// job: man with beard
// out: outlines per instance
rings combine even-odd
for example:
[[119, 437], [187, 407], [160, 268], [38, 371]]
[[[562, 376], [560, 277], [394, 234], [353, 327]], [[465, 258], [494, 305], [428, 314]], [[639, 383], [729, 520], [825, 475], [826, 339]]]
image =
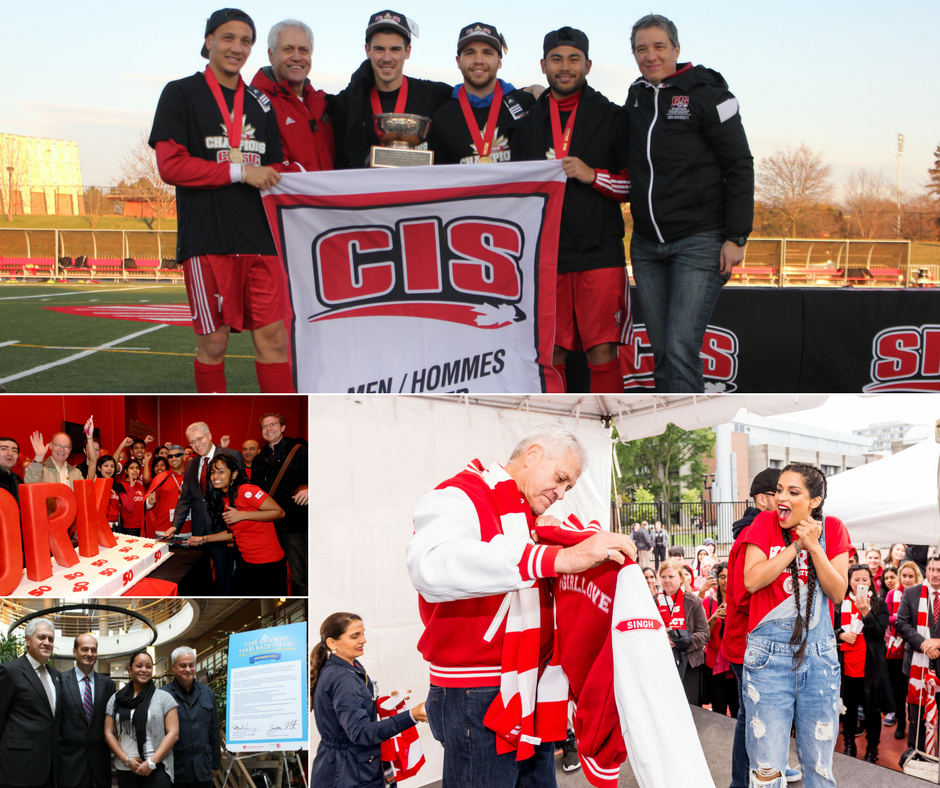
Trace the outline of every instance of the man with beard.
[[262, 91], [271, 101], [277, 116], [284, 161], [299, 164], [304, 171], [332, 170], [334, 155], [334, 140], [332, 122], [327, 110], [327, 94], [313, 88], [308, 77], [311, 68], [313, 48], [313, 33], [309, 26], [297, 20], [285, 20], [273, 26], [268, 37], [268, 57], [271, 65], [261, 68], [252, 80], [252, 86]]
[[0, 437], [0, 488], [10, 493], [19, 505], [18, 490], [19, 485], [23, 483], [22, 478], [14, 471], [19, 458], [19, 446], [17, 441], [9, 437]]
[[[154, 529], [154, 536], [158, 538], [163, 537], [168, 529], [173, 525], [175, 512], [183, 482], [183, 472], [185, 465], [183, 449], [178, 444], [168, 448], [166, 458], [170, 467], [167, 471], [160, 473], [152, 481], [147, 491], [146, 506], [153, 513]], [[191, 536], [191, 520], [186, 520], [182, 525], [181, 535], [186, 537]]]
[[404, 63], [411, 55], [411, 39], [417, 26], [404, 15], [393, 11], [383, 11], [372, 15], [367, 26], [365, 50], [367, 58], [352, 76], [349, 84], [334, 100], [334, 132], [338, 142], [335, 161], [337, 169], [366, 167], [371, 147], [380, 144], [373, 123], [373, 115], [393, 112], [420, 115], [430, 118], [441, 105], [450, 98], [453, 88], [448, 84], [407, 77], [403, 74]]
[[461, 29], [457, 45], [457, 64], [463, 76], [463, 84], [454, 88], [450, 99], [441, 106], [433, 116], [428, 141], [429, 146], [435, 153], [435, 164], [472, 164], [510, 161], [512, 133], [536, 99], [531, 93], [516, 88], [496, 76], [502, 65], [502, 53], [508, 49], [504, 38], [492, 24], [476, 23]]
[[565, 361], [569, 351], [585, 350], [591, 375], [590, 392], [597, 393], [624, 391], [618, 356], [618, 345], [632, 343], [632, 326], [623, 242], [624, 226], [620, 203], [627, 199], [629, 184], [626, 169], [626, 117], [620, 109], [586, 83], [591, 67], [588, 37], [581, 31], [567, 26], [545, 35], [541, 66], [551, 88], [539, 98], [522, 124], [513, 146], [513, 158], [523, 160], [561, 159], [567, 178], [559, 238], [556, 290], [556, 329], [553, 365], [565, 382]]

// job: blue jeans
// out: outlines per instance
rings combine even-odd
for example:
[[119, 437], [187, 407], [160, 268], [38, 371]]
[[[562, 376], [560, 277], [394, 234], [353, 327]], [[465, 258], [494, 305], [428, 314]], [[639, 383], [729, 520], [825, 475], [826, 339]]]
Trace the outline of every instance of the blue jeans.
[[[747, 716], [746, 739], [752, 774], [751, 787], [786, 788], [785, 773], [788, 762], [791, 724], [795, 722], [798, 759], [803, 766], [803, 782], [806, 788], [835, 787], [832, 772], [832, 759], [839, 726], [839, 693], [841, 673], [827, 608], [816, 627], [811, 630], [803, 664], [794, 672], [792, 659], [793, 649], [788, 642], [792, 628], [792, 619], [761, 624], [750, 635], [745, 656], [743, 693]], [[762, 770], [779, 772], [779, 779], [759, 783], [753, 773]], [[822, 631], [814, 638], [816, 630]]]
[[704, 366], [700, 354], [709, 319], [727, 278], [720, 273], [720, 251], [725, 239], [721, 231], [708, 231], [665, 244], [651, 243], [633, 234], [630, 249], [633, 273], [637, 286], [636, 293], [655, 360], [654, 380], [656, 392], [704, 392]]
[[735, 727], [732, 756], [732, 776], [730, 788], [747, 788], [748, 782], [749, 764], [746, 746], [746, 713], [743, 695], [743, 663], [730, 662], [731, 668], [736, 677], [739, 700], [739, 707]]
[[500, 690], [495, 687], [465, 688], [446, 688], [431, 686], [426, 705], [426, 711], [432, 734], [444, 746], [444, 764], [442, 782], [443, 788], [554, 788], [556, 784], [554, 762], [554, 742], [544, 742], [536, 747], [535, 755], [524, 761], [515, 761], [515, 753], [496, 755], [496, 734], [482, 724], [485, 714]]

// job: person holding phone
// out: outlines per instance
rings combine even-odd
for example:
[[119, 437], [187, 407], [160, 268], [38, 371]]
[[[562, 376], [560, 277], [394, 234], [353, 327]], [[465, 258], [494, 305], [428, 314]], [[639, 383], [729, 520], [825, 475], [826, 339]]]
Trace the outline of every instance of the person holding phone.
[[864, 711], [867, 742], [865, 760], [871, 763], [877, 762], [882, 722], [881, 711], [894, 712], [894, 702], [890, 689], [886, 656], [885, 632], [889, 625], [889, 615], [887, 606], [883, 599], [873, 592], [874, 578], [868, 565], [855, 565], [849, 567], [849, 593], [842, 602], [840, 624], [836, 631], [837, 639], [840, 643], [840, 664], [842, 668], [842, 700], [847, 710], [842, 717], [844, 754], [855, 757], [857, 751], [855, 740], [858, 722], [858, 709], [860, 705]]

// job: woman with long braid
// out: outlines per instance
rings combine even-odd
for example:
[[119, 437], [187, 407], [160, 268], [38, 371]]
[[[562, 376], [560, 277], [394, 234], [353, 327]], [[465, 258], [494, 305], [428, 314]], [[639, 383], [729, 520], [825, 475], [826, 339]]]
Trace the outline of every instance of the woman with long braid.
[[841, 604], [846, 592], [850, 538], [841, 520], [822, 517], [827, 488], [825, 474], [814, 466], [797, 462], [782, 469], [776, 489], [776, 511], [762, 512], [740, 538], [746, 543], [744, 583], [751, 596], [748, 625], [748, 645], [744, 660], [743, 693], [748, 722], [746, 736], [752, 783], [770, 788], [784, 788], [791, 725], [795, 725], [799, 762], [805, 766], [802, 777], [807, 788], [833, 787], [832, 760], [839, 723], [840, 668], [833, 626], [833, 604]]

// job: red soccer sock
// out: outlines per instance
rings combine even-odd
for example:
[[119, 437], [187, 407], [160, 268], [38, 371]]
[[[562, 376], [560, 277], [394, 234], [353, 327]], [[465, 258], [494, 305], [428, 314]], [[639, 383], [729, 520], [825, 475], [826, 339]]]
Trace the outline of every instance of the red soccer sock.
[[197, 392], [202, 393], [226, 393], [226, 387], [225, 366], [224, 361], [216, 365], [206, 364], [194, 358], [194, 369]]
[[601, 364], [588, 364], [591, 374], [590, 393], [623, 393], [624, 389], [622, 371], [621, 373], [619, 358], [615, 357], [612, 361]]
[[563, 389], [564, 392], [567, 392], [566, 363], [556, 363], [551, 366], [559, 373], [561, 377]]
[[266, 364], [255, 361], [256, 374], [260, 389], [262, 393], [295, 393], [292, 376], [291, 362], [270, 363]]

